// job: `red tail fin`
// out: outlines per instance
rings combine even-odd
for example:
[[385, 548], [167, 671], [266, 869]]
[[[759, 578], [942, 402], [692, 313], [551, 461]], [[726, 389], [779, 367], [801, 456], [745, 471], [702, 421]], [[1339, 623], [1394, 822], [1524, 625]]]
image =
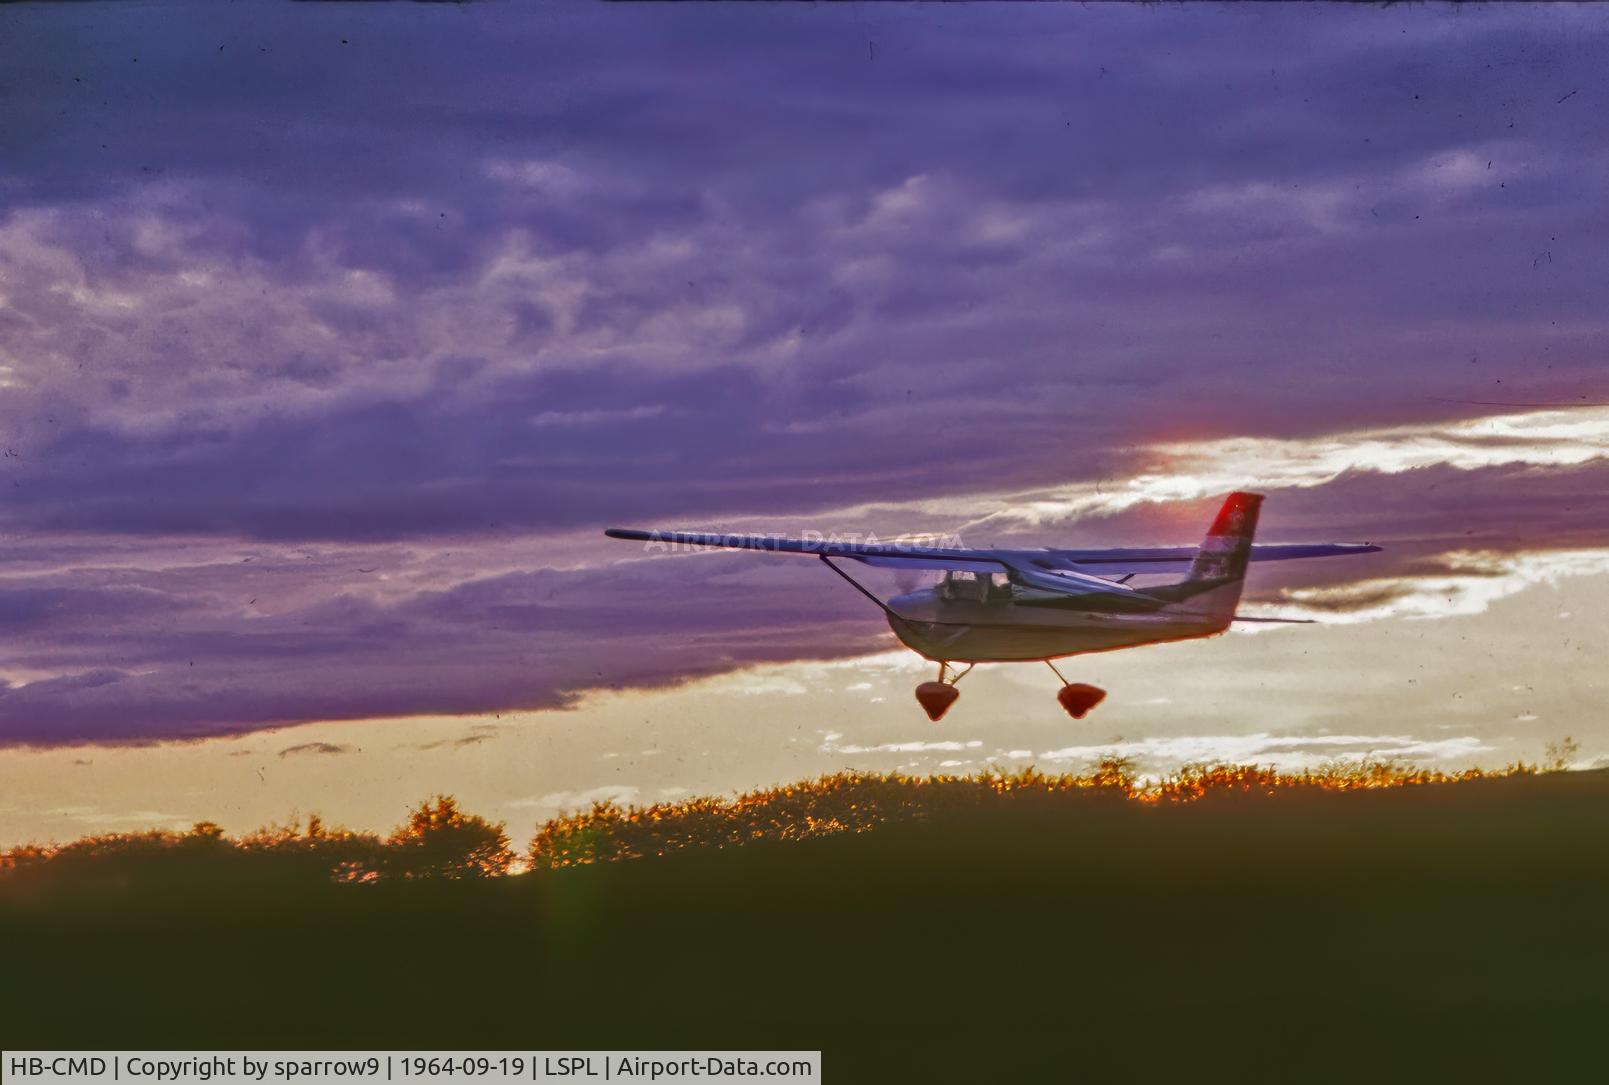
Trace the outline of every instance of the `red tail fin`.
[[1237, 580], [1244, 577], [1257, 524], [1262, 495], [1236, 491], [1228, 496], [1214, 520], [1193, 562], [1187, 578], [1192, 581], [1209, 580]]

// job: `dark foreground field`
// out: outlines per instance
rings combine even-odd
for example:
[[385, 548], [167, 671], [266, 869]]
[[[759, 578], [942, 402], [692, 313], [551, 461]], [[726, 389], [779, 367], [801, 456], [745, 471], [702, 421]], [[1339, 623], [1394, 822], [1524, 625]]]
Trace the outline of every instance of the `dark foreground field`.
[[1545, 774], [1347, 794], [1292, 794], [1157, 806], [1097, 799], [1056, 813], [1008, 806], [868, 832], [584, 866], [483, 881], [400, 881], [371, 885], [120, 878], [64, 885], [0, 883], [5, 1047], [592, 1048], [822, 1048], [828, 1081], [1076, 1081], [1114, 1070], [1145, 1081], [1159, 1075], [1299, 1079], [1321, 1076], [1534, 1078], [1541, 1070], [1603, 1075], [1609, 1043], [1609, 773]]

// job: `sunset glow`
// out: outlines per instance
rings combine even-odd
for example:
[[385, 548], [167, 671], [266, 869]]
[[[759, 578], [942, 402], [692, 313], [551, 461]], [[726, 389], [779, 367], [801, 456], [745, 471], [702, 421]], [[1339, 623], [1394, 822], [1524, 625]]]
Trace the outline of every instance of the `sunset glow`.
[[[1609, 642], [1609, 385], [1603, 64], [1609, 17], [1601, 7], [1220, 7], [905, 5], [668, 6], [324, 5], [201, 5], [160, 26], [133, 6], [12, 5], [0, 46], [8, 94], [0, 187], [0, 845], [210, 819], [232, 831], [315, 811], [355, 828], [384, 829], [424, 797], [446, 791], [524, 840], [547, 817], [603, 799], [644, 804], [755, 789], [834, 772], [1082, 771], [1112, 753], [1154, 776], [1200, 760], [1249, 761], [1296, 773], [1333, 758], [1393, 757], [1448, 771], [1528, 760], [1570, 735], [1576, 767], [1609, 764], [1602, 657]], [[928, 723], [910, 694], [934, 667], [899, 648], [877, 611], [808, 559], [651, 551], [601, 538], [605, 526], [939, 536], [975, 547], [1194, 545], [1217, 502], [1237, 489], [1266, 493], [1258, 542], [1374, 542], [1380, 554], [1253, 568], [1242, 613], [1318, 623], [1240, 627], [1219, 638], [1067, 660], [1068, 676], [1111, 692], [1086, 721], [1063, 716], [1045, 667], [981, 666], [941, 725]], [[872, 571], [875, 588], [900, 591], [920, 576]]]

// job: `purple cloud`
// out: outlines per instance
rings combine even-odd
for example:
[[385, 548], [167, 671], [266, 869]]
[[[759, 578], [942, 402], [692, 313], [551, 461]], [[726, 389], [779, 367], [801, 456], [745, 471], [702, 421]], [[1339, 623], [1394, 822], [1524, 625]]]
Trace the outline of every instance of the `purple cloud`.
[[[795, 572], [743, 581], [743, 559], [605, 566], [586, 538], [610, 522], [684, 525], [890, 507], [874, 526], [905, 528], [922, 501], [1134, 478], [1166, 443], [1246, 435], [1298, 439], [1384, 427], [1440, 427], [1523, 403], [1602, 401], [1606, 144], [1598, 118], [1609, 17], [1595, 8], [1534, 10], [982, 9], [365, 10], [313, 6], [253, 13], [199, 7], [178, 29], [130, 8], [19, 7], [0, 52], [13, 92], [0, 131], [0, 516], [11, 578], [0, 593], [0, 741], [41, 743], [202, 735], [308, 719], [560, 706], [594, 685], [664, 682], [753, 660], [859, 651], [884, 642], [878, 627]], [[1365, 464], [1325, 485], [1280, 492], [1276, 531], [1392, 541], [1388, 569], [1430, 568], [1449, 549], [1602, 546], [1609, 519], [1597, 464], [1437, 466], [1382, 477]], [[1091, 541], [1189, 540], [1199, 509], [1147, 505], [1064, 524]], [[1001, 535], [1057, 543], [1055, 520], [998, 526]], [[571, 565], [528, 571], [561, 550]]]

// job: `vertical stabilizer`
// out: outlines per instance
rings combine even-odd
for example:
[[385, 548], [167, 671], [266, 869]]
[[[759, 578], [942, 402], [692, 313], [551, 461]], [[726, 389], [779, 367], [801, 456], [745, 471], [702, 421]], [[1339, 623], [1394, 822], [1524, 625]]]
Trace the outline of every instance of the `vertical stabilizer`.
[[1220, 509], [1200, 547], [1187, 576], [1188, 581], [1240, 579], [1245, 576], [1263, 495], [1236, 491], [1229, 495]]
[[1233, 617], [1239, 602], [1263, 495], [1237, 491], [1228, 496], [1214, 519], [1181, 587], [1196, 587], [1185, 605], [1226, 626]]

